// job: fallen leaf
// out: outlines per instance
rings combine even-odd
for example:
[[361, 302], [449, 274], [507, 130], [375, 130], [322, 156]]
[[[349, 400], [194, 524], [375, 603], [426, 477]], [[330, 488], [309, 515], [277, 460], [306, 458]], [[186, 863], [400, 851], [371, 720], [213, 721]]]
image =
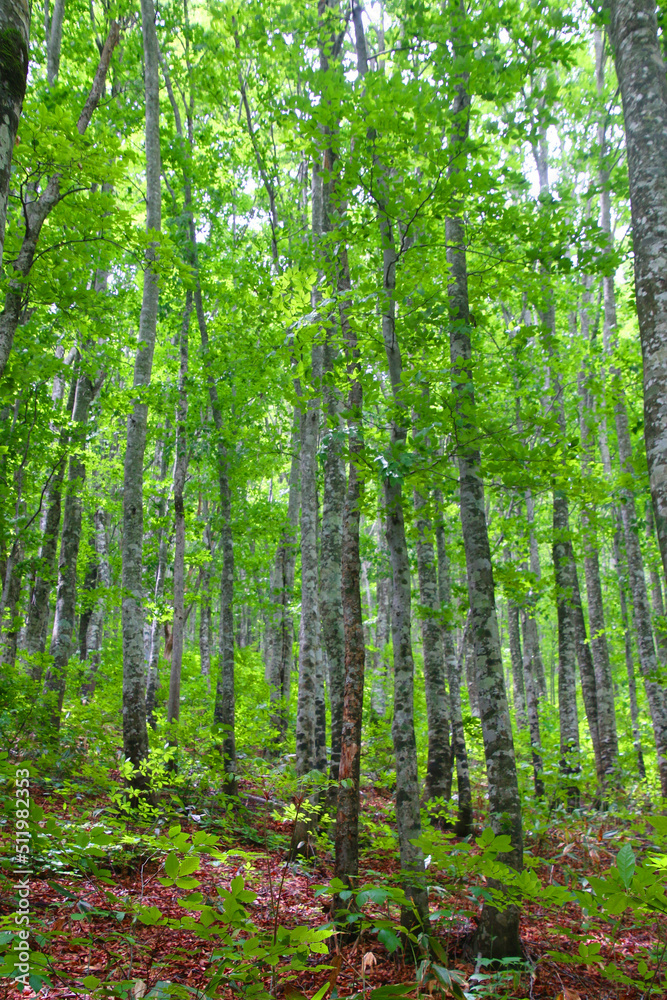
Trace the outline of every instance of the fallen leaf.
[[362, 970], [365, 971], [370, 968], [377, 964], [377, 960], [374, 954], [370, 950], [363, 955], [362, 962]]

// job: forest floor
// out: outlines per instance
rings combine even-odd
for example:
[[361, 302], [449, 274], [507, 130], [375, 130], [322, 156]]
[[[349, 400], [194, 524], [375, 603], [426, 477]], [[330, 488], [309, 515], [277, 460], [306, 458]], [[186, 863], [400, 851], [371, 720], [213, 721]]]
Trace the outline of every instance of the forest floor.
[[[211, 958], [217, 943], [181, 928], [145, 925], [130, 916], [137, 903], [158, 908], [164, 918], [183, 918], [182, 891], [158, 881], [165, 874], [164, 856], [135, 853], [114, 867], [112, 885], [94, 875], [72, 871], [40, 871], [31, 880], [33, 946], [49, 954], [51, 986], [42, 987], [40, 998], [83, 1000], [93, 993], [81, 984], [84, 976], [96, 976], [104, 982], [135, 980], [134, 999], [139, 1000], [159, 983], [180, 984], [198, 998], [211, 976]], [[525, 963], [519, 971], [476, 968], [468, 947], [479, 906], [468, 885], [430, 870], [432, 911], [445, 912], [433, 930], [447, 955], [449, 969], [458, 972], [471, 996], [565, 1000], [639, 1000], [650, 993], [604, 978], [600, 971], [613, 962], [627, 978], [636, 978], [638, 961], [651, 948], [656, 955], [667, 938], [667, 923], [640, 921], [631, 909], [615, 918], [586, 919], [573, 903], [555, 912], [533, 902], [522, 907], [521, 928]], [[292, 827], [261, 801], [261, 790], [241, 787], [241, 800], [249, 803], [230, 828], [230, 817], [211, 800], [203, 814], [181, 820], [182, 830], [191, 834], [203, 828], [217, 835], [224, 858], [202, 854], [196, 876], [206, 901], [219, 901], [218, 887], [227, 888], [238, 874], [257, 897], [245, 907], [254, 924], [270, 932], [275, 923], [285, 926], [323, 927], [329, 919], [327, 897], [315, 893], [333, 877], [333, 852], [323, 848], [313, 860], [288, 864], [285, 849]], [[384, 984], [415, 983], [415, 965], [406, 963], [400, 950], [391, 955], [369, 930], [348, 943], [329, 937], [329, 955], [311, 955], [309, 968], [297, 974], [286, 995], [295, 989], [307, 1000], [328, 980], [332, 996], [366, 996]], [[594, 827], [580, 819], [551, 827], [527, 847], [544, 861], [535, 869], [543, 883], [562, 884], [610, 869], [619, 845], [613, 828], [597, 813]], [[360, 884], [398, 883], [395, 851], [373, 849], [367, 838], [363, 852]], [[101, 800], [93, 810], [90, 800], [65, 806], [68, 824], [94, 822], [108, 804]], [[363, 809], [371, 821], [386, 821], [390, 799], [367, 789]], [[0, 912], [8, 915], [16, 908], [11, 881], [1, 875]], [[601, 946], [595, 963], [577, 962], [580, 944]], [[0, 981], [0, 997], [15, 998], [22, 994], [6, 979]], [[399, 915], [383, 906], [376, 909], [379, 917]], [[650, 996], [661, 997], [661, 973]], [[420, 993], [442, 995], [430, 982]], [[278, 968], [276, 996], [285, 996]], [[264, 985], [271, 987], [270, 972], [265, 973]], [[226, 986], [217, 995], [233, 995]], [[316, 971], [318, 963], [331, 968]], [[573, 956], [572, 965], [561, 956]], [[26, 990], [24, 1000], [35, 994]]]

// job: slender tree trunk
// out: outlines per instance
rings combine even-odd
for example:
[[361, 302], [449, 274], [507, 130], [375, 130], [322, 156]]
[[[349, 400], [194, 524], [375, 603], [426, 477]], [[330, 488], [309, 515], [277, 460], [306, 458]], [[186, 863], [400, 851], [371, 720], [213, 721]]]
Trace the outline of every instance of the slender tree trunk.
[[220, 541], [223, 559], [220, 586], [219, 665], [214, 711], [214, 722], [223, 730], [223, 751], [225, 770], [228, 776], [230, 793], [235, 789], [236, 750], [235, 735], [235, 681], [234, 658], [234, 555], [231, 516], [231, 493], [226, 451], [221, 444], [218, 461], [221, 523], [220, 532]]
[[[457, 836], [465, 837], [471, 833], [473, 828], [473, 811], [469, 769], [463, 724], [460, 692], [463, 667], [463, 655], [465, 643], [462, 639], [460, 657], [456, 653], [453, 627], [446, 616], [442, 625], [443, 641], [443, 650], [449, 688], [449, 699], [452, 736], [452, 756], [456, 763], [458, 804], [458, 814], [455, 832]], [[447, 546], [446, 528], [443, 515], [443, 500], [441, 490], [435, 490], [434, 496], [438, 512], [436, 535], [438, 558], [438, 594], [442, 612], [451, 614], [452, 601], [451, 588], [450, 563]], [[468, 622], [464, 631], [464, 639], [469, 628]]]
[[290, 443], [291, 458], [288, 491], [287, 523], [282, 532], [276, 554], [273, 577], [273, 611], [271, 625], [271, 648], [269, 670], [270, 695], [272, 707], [271, 725], [277, 730], [281, 743], [287, 735], [289, 710], [290, 679], [293, 655], [294, 627], [290, 606], [293, 594], [296, 552], [296, 532], [299, 515], [300, 497], [300, 410], [295, 406]]
[[48, 701], [48, 709], [52, 726], [57, 732], [60, 728], [61, 712], [65, 693], [67, 666], [70, 656], [76, 606], [76, 572], [81, 530], [82, 508], [82, 491], [85, 479], [85, 465], [76, 454], [70, 457], [67, 490], [64, 507], [55, 615], [50, 652], [52, 660], [45, 677], [44, 691]]
[[[317, 448], [320, 407], [316, 388], [301, 417], [301, 509], [300, 528], [301, 550], [301, 615], [299, 635], [299, 685], [296, 730], [296, 763], [298, 777], [303, 777], [316, 766], [316, 693], [318, 660], [321, 656], [318, 587], [317, 519], [318, 515], [317, 486]], [[312, 347], [312, 382], [314, 387], [318, 387], [321, 379], [321, 349]]]
[[95, 542], [95, 550], [97, 562], [97, 591], [102, 590], [104, 596], [98, 596], [88, 624], [86, 642], [88, 665], [86, 677], [81, 689], [81, 698], [89, 701], [93, 698], [101, 658], [104, 630], [105, 597], [111, 584], [111, 578], [108, 554], [108, 545], [106, 525], [106, 514], [102, 508], [98, 507], [94, 514]]
[[53, 86], [57, 79], [59, 70], [61, 51], [62, 35], [65, 6], [65, 0], [54, 0], [54, 4], [50, 21], [47, 51], [47, 80], [50, 88]]
[[[663, 568], [667, 577], [667, 267], [667, 156], [667, 75], [658, 37], [655, 4], [650, 0], [607, 0], [610, 13], [609, 30], [623, 105], [631, 207], [637, 313], [642, 346], [644, 398], [644, 431], [650, 483]], [[667, 794], [667, 771], [661, 765], [663, 794]]]
[[186, 293], [185, 309], [180, 332], [179, 345], [180, 366], [179, 371], [179, 396], [176, 415], [176, 439], [173, 484], [175, 521], [174, 585], [173, 630], [173, 638], [167, 717], [169, 725], [180, 720], [180, 696], [185, 624], [185, 517], [184, 492], [188, 460], [187, 425], [188, 407], [188, 337], [190, 320], [193, 304], [193, 294], [189, 289]]
[[23, 546], [19, 544], [16, 551], [16, 556], [7, 591], [7, 598], [5, 606], [5, 620], [3, 629], [2, 650], [2, 664], [10, 668], [14, 666], [16, 659], [17, 647], [20, 625], [18, 620], [19, 604], [23, 579], [22, 574], [19, 570], [19, 564], [23, 557]]
[[519, 607], [512, 599], [508, 599], [507, 606], [509, 642], [512, 674], [514, 709], [516, 724], [519, 730], [526, 728], [526, 716], [525, 693], [519, 617]]
[[[481, 477], [472, 370], [471, 320], [469, 311], [465, 229], [461, 218], [448, 217], [446, 221], [447, 258], [450, 270], [450, 282], [448, 288], [450, 319], [450, 347], [455, 428], [459, 474], [460, 511], [466, 561], [469, 602], [488, 784], [489, 808], [494, 828], [510, 835], [512, 848], [502, 859], [517, 871], [521, 871], [523, 850], [521, 813], [511, 725], [504, 683], [503, 668], [495, 604], [495, 592], [485, 510], [483, 481]], [[475, 937], [475, 950], [485, 957], [499, 958], [521, 954], [518, 909], [513, 905], [502, 911], [485, 903]], [[467, 74], [460, 74], [457, 79], [450, 147], [453, 154], [449, 175], [454, 177], [463, 167], [469, 123], [470, 99]], [[462, 6], [453, 16], [452, 34], [455, 53], [460, 57], [465, 53], [458, 28], [466, 13]]]
[[[599, 563], [597, 537], [591, 512], [585, 508], [582, 512], [582, 524], [584, 540], [584, 565], [591, 639], [590, 646], [593, 658], [597, 717], [599, 765], [598, 777], [603, 788], [613, 776], [618, 763], [618, 745], [614, 704], [613, 682], [606, 633]], [[594, 409], [590, 391], [588, 373], [583, 369], [579, 381], [581, 454], [582, 476], [587, 480], [594, 461]], [[590, 291], [584, 293], [581, 314], [581, 332], [584, 343], [590, 341], [590, 320], [588, 309], [590, 302]]]
[[340, 755], [344, 690], [346, 644], [344, 632], [341, 574], [343, 511], [345, 496], [345, 469], [341, 453], [341, 419], [342, 401], [333, 381], [336, 353], [332, 341], [335, 330], [329, 325], [324, 348], [324, 398], [327, 427], [322, 445], [324, 450], [324, 483], [321, 531], [320, 572], [320, 608], [323, 640], [326, 651], [328, 670], [328, 683], [331, 717], [331, 749], [330, 780], [337, 783]]
[[558, 700], [560, 729], [561, 771], [566, 782], [570, 782], [567, 787], [568, 808], [573, 809], [579, 805], [579, 792], [575, 776], [580, 773], [579, 746], [579, 729], [576, 699], [576, 677], [575, 673], [576, 645], [575, 627], [572, 612], [572, 595], [575, 588], [574, 561], [569, 534], [569, 517], [566, 497], [561, 492], [554, 490], [553, 505], [553, 557], [556, 592], [558, 623]]
[[531, 588], [530, 596], [532, 611], [530, 618], [532, 624], [529, 628], [531, 635], [531, 662], [538, 700], [542, 697], [546, 699], [548, 694], [547, 689], [546, 676], [540, 646], [539, 631], [537, 626], [536, 609], [538, 590], [541, 579], [541, 568], [538, 542], [535, 530], [535, 505], [531, 490], [526, 490], [525, 496], [526, 506], [526, 515], [528, 524], [529, 558], [530, 571], [534, 579], [535, 588]]
[[[157, 704], [157, 695], [160, 687], [159, 672], [159, 660], [162, 626], [160, 616], [157, 612], [152, 619], [146, 690], [146, 713], [148, 722], [154, 727], [156, 723], [155, 712]], [[154, 594], [154, 603], [159, 608], [163, 598], [169, 546], [168, 534], [160, 523], [158, 547], [158, 561]], [[169, 451], [168, 443], [166, 439], [167, 429], [165, 429], [165, 439], [159, 439], [156, 445], [156, 464], [158, 465], [160, 482], [164, 483], [166, 479]], [[160, 522], [164, 521], [167, 512], [168, 500], [166, 492], [163, 488], [159, 499], [158, 512]]]
[[619, 585], [619, 602], [623, 632], [626, 669], [633, 741], [637, 758], [637, 767], [640, 778], [645, 780], [646, 774], [639, 722], [639, 711], [637, 697], [636, 682], [632, 646], [632, 640], [628, 616], [626, 592], [628, 588], [627, 574], [624, 562], [621, 557], [620, 540], [623, 533], [623, 529], [620, 511], [616, 508], [615, 512], [616, 526], [613, 538], [613, 562]]
[[[159, 291], [157, 271], [154, 266], [158, 251], [157, 244], [151, 244], [146, 253], [140, 325], [132, 388], [138, 390], [127, 424], [123, 495], [122, 592], [123, 674], [123, 731], [124, 753], [134, 769], [133, 785], [140, 789], [148, 787], [149, 781], [145, 769], [148, 755], [143, 638], [144, 619], [142, 573], [143, 533], [143, 465], [147, 428], [148, 404], [142, 400], [142, 392], [150, 383], [156, 332]], [[161, 231], [161, 160], [160, 156], [158, 48], [153, 0], [141, 0], [145, 90], [146, 218], [147, 231]]]
[[376, 592], [377, 618], [375, 636], [375, 645], [377, 649], [377, 658], [371, 682], [371, 711], [383, 719], [387, 710], [387, 694], [390, 681], [389, 672], [388, 648], [390, 640], [391, 586], [391, 570], [388, 558], [385, 527], [382, 518], [379, 518], [378, 551], [379, 556], [376, 580]]
[[[35, 657], [30, 668], [33, 679], [42, 680], [42, 662], [36, 655], [45, 653], [49, 614], [49, 597], [56, 568], [62, 504], [62, 487], [67, 460], [66, 454], [69, 438], [68, 428], [60, 431], [59, 447], [63, 453], [56, 465], [46, 496], [46, 510], [41, 524], [42, 540], [39, 555], [39, 568], [30, 600], [25, 639], [25, 653]], [[52, 398], [54, 405], [59, 405], [64, 393], [64, 381], [58, 377], [54, 382]], [[71, 414], [74, 404], [77, 380], [72, 376], [66, 410], [67, 418]]]
[[521, 621], [523, 636], [523, 674], [525, 686], [526, 706], [526, 712], [531, 745], [531, 752], [535, 795], [538, 799], [544, 796], [543, 765], [541, 753], [541, 741], [539, 707], [539, 686], [535, 671], [536, 651], [539, 657], [539, 649], [536, 620], [533, 616], [534, 607], [529, 604], [521, 609]]
[[200, 670], [202, 676], [206, 678], [210, 691], [210, 678], [212, 633], [211, 584], [212, 568], [210, 558], [212, 554], [208, 501], [204, 497], [202, 506], [205, 523], [203, 534], [203, 543], [209, 557], [201, 569], [201, 587], [199, 629]]
[[425, 499], [415, 490], [414, 501], [416, 516], [417, 540], [416, 544], [420, 598], [421, 630], [423, 651], [428, 734], [428, 754], [424, 796], [425, 800], [442, 799], [447, 803], [451, 794], [451, 779], [452, 767], [445, 676], [445, 662], [442, 638], [442, 627], [439, 620], [440, 606], [436, 565], [431, 522], [424, 515]]
[[26, 86], [29, 58], [29, 36], [31, 9], [28, 0], [9, 0], [0, 6], [0, 269], [3, 259], [8, 199], [10, 184], [12, 159]]

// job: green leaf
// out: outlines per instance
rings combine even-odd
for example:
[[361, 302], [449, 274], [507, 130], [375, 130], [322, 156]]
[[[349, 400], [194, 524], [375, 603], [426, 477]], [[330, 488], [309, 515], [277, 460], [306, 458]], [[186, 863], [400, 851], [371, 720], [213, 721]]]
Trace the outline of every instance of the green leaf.
[[381, 929], [378, 933], [378, 941], [392, 954], [400, 948], [401, 944], [400, 939], [392, 930], [386, 929]]
[[177, 854], [175, 852], [171, 852], [167, 857], [164, 865], [167, 876], [174, 879], [179, 873], [179, 862]]
[[616, 865], [622, 881], [626, 888], [630, 886], [636, 865], [636, 859], [633, 851], [630, 845], [626, 843], [619, 851], [616, 858]]

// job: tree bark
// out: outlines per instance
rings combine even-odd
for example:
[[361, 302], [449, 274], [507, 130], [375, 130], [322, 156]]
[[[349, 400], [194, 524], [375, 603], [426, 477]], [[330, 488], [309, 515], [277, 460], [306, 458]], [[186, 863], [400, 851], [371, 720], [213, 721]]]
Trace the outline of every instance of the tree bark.
[[391, 571], [387, 551], [385, 525], [381, 516], [378, 521], [378, 565], [376, 573], [376, 592], [377, 620], [375, 634], [375, 644], [377, 651], [371, 683], [371, 711], [384, 719], [387, 709], [387, 698], [390, 681], [390, 668], [388, 656], [388, 650], [391, 636], [390, 632], [391, 594]]
[[0, 269], [3, 261], [6, 223], [12, 159], [25, 92], [29, 60], [29, 37], [31, 10], [27, 0], [9, 0], [0, 7]]
[[188, 415], [188, 335], [193, 302], [192, 290], [187, 289], [185, 307], [179, 338], [179, 397], [176, 414], [176, 438], [173, 483], [175, 522], [175, 542], [173, 588], [173, 639], [167, 717], [168, 724], [177, 723], [180, 717], [180, 697], [185, 621], [185, 517], [184, 492], [188, 461], [187, 419]]
[[[618, 746], [614, 702], [613, 682], [606, 633], [597, 541], [593, 512], [584, 507], [582, 514], [582, 524], [584, 544], [584, 566], [591, 640], [590, 645], [594, 669], [598, 740], [598, 777], [603, 790], [612, 778], [618, 764]], [[590, 477], [595, 452], [593, 428], [595, 420], [594, 408], [590, 390], [590, 375], [584, 367], [579, 376], [581, 455], [582, 475], [585, 481]], [[581, 312], [581, 334], [585, 345], [591, 340], [589, 309], [591, 297], [587, 288], [584, 293]]]
[[58, 76], [60, 62], [63, 24], [65, 7], [65, 0], [54, 0], [53, 10], [50, 20], [47, 50], [47, 81], [50, 88], [54, 85]]
[[[466, 559], [468, 591], [488, 784], [489, 808], [494, 830], [511, 835], [511, 849], [501, 859], [517, 871], [521, 871], [523, 854], [522, 823], [511, 724], [504, 683], [503, 667], [495, 604], [495, 591], [486, 519], [483, 482], [481, 476], [472, 369], [471, 321], [469, 309], [465, 230], [461, 217], [447, 217], [446, 223], [447, 258], [449, 269], [450, 348], [455, 429], [459, 475], [460, 514]], [[521, 954], [518, 909], [513, 905], [502, 911], [485, 903], [477, 928], [474, 949], [484, 957], [499, 958]], [[469, 126], [470, 99], [467, 73], [457, 76], [450, 145], [453, 155], [449, 173], [452, 177], [462, 169]], [[460, 29], [466, 14], [462, 4], [453, 17], [452, 32], [454, 51], [460, 57], [465, 54]]]
[[288, 727], [290, 683], [293, 656], [294, 624], [290, 606], [293, 594], [296, 554], [296, 533], [299, 516], [300, 494], [300, 410], [295, 406], [290, 441], [290, 453], [291, 457], [288, 487], [287, 523], [283, 529], [276, 553], [273, 577], [273, 612], [271, 624], [271, 648], [269, 670], [269, 680], [272, 711], [271, 721], [278, 734], [280, 743], [285, 739]]
[[441, 799], [447, 802], [451, 794], [451, 781], [452, 767], [445, 676], [445, 664], [440, 617], [440, 605], [434, 547], [432, 539], [432, 524], [424, 514], [425, 500], [416, 490], [414, 495], [417, 535], [416, 543], [420, 601], [421, 632], [423, 652], [428, 734], [428, 752], [424, 796], [424, 800]]
[[521, 641], [519, 615], [519, 608], [515, 601], [508, 599], [507, 604], [508, 630], [513, 688], [514, 711], [517, 729], [525, 729], [527, 720], [526, 718], [525, 689], [523, 671], [523, 661], [521, 649]]
[[473, 828], [473, 809], [469, 770], [461, 705], [461, 684], [465, 638], [469, 626], [467, 622], [462, 641], [460, 656], [456, 655], [454, 629], [451, 623], [452, 602], [450, 564], [447, 542], [447, 529], [444, 521], [442, 492], [436, 489], [434, 496], [438, 512], [436, 527], [436, 537], [438, 557], [438, 592], [441, 611], [445, 617], [442, 625], [444, 658], [449, 688], [449, 701], [452, 736], [451, 748], [452, 758], [456, 761], [458, 805], [458, 813], [455, 831], [457, 836], [465, 837], [471, 833]]
[[[159, 661], [162, 626], [161, 618], [158, 610], [154, 615], [151, 625], [151, 630], [146, 689], [146, 719], [153, 728], [156, 724], [155, 711], [157, 704], [157, 697], [160, 686], [159, 671]], [[161, 489], [158, 505], [159, 528], [158, 559], [154, 592], [154, 603], [159, 610], [163, 597], [168, 558], [169, 537], [162, 523], [166, 516], [168, 504], [167, 490]], [[166, 481], [169, 450], [169, 444], [167, 440], [169, 421], [164, 431], [164, 438], [158, 440], [156, 447], [156, 463], [159, 468], [159, 477], [161, 484]]]
[[[345, 666], [341, 739], [335, 846], [335, 876], [351, 886], [359, 874], [358, 831], [360, 800], [359, 792], [365, 661], [365, 641], [362, 614], [360, 579], [361, 567], [359, 538], [360, 532], [360, 506], [363, 484], [357, 464], [362, 457], [364, 447], [362, 422], [363, 390], [359, 374], [359, 355], [356, 332], [347, 319], [343, 306], [341, 310], [341, 323], [346, 342], [348, 372], [351, 382], [347, 403], [350, 461], [343, 519], [342, 552], [342, 603], [344, 620]], [[344, 257], [341, 290], [349, 292], [349, 278], [346, 255], [342, 250]]]
[[[142, 572], [143, 538], [143, 462], [146, 442], [148, 407], [144, 394], [150, 382], [155, 342], [159, 293], [158, 275], [154, 265], [158, 251], [157, 243], [152, 243], [147, 250], [138, 341], [134, 370], [133, 387], [136, 391], [132, 411], [128, 417], [124, 466], [122, 569], [123, 699], [123, 734], [124, 752], [133, 769], [132, 785], [139, 790], [147, 788], [149, 784], [147, 772], [148, 744], [146, 713], [143, 626], [144, 622]], [[153, 0], [141, 0], [145, 92], [146, 218], [147, 231], [161, 231], [161, 158], [160, 153], [158, 48]]]
[[521, 608], [521, 621], [523, 636], [523, 673], [525, 686], [526, 704], [526, 712], [531, 745], [531, 752], [535, 795], [538, 799], [544, 796], [543, 765], [541, 753], [541, 741], [539, 707], [539, 686], [535, 670], [536, 652], [539, 657], [539, 647], [537, 635], [537, 626], [534, 616], [534, 607], [529, 604]]
[[111, 584], [106, 523], [106, 515], [102, 507], [98, 507], [94, 514], [95, 542], [95, 549], [97, 564], [96, 588], [98, 592], [97, 601], [88, 623], [86, 638], [86, 643], [88, 666], [85, 680], [81, 689], [81, 697], [87, 701], [91, 700], [94, 694], [101, 659], [104, 631], [104, 614], [106, 593]]
[[339, 391], [333, 383], [336, 351], [332, 342], [336, 330], [328, 325], [324, 349], [324, 408], [327, 425], [322, 445], [324, 452], [324, 479], [320, 555], [320, 609], [323, 639], [327, 657], [329, 698], [331, 715], [331, 747], [330, 780], [337, 783], [340, 755], [345, 674], [346, 641], [344, 632], [341, 573], [343, 517], [343, 509], [346, 499], [345, 469], [341, 451], [341, 401]]
[[[649, 0], [607, 0], [610, 13], [609, 32], [623, 104], [630, 194], [637, 312], [643, 354], [644, 430], [650, 484], [663, 569], [667, 577], [667, 267], [667, 156], [667, 76], [658, 37], [655, 5]], [[667, 793], [667, 772], [663, 781], [663, 794]]]

